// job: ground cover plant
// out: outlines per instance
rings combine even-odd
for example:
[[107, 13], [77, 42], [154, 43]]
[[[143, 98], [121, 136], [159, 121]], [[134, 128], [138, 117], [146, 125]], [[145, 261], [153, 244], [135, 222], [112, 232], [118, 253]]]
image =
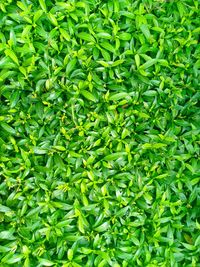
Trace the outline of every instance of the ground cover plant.
[[45, 266], [129, 267], [140, 266], [157, 267], [200, 266], [200, 162], [199, 158], [200, 132], [199, 86], [200, 50], [199, 40], [200, 26], [199, 1], [129, 0], [80, 0], [59, 1], [41, 0], [5, 0], [0, 2], [0, 260], [0, 266], [30, 267]]

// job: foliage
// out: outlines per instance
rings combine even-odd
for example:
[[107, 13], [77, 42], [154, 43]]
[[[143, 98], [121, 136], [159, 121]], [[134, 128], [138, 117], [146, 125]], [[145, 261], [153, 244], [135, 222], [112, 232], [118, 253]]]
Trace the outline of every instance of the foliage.
[[0, 259], [2, 267], [13, 266], [63, 266], [112, 267], [140, 266], [157, 267], [200, 266], [200, 163], [199, 159], [200, 129], [199, 89], [200, 47], [198, 42], [200, 29], [199, 1], [132, 0], [68, 0], [37, 0], [5, 0], [0, 3], [0, 147], [0, 222]]

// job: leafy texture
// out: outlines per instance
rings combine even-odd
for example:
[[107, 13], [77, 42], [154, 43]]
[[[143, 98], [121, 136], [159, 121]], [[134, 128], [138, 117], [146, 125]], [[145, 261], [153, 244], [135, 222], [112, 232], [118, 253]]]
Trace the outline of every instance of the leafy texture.
[[199, 1], [105, 0], [67, 0], [28, 0], [17, 1], [11, 0], [0, 1], [0, 266], [30, 267], [53, 266], [120, 267], [144, 266], [151, 267], [200, 267], [200, 94], [199, 88], [200, 66], [199, 24], [200, 20]]

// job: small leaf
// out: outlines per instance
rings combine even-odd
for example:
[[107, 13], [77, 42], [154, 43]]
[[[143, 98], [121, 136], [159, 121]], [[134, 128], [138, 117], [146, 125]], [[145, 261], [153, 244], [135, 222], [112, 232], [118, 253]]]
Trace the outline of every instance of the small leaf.
[[59, 151], [66, 151], [66, 148], [62, 146], [53, 146], [52, 148]]
[[46, 259], [39, 259], [40, 264], [43, 266], [51, 266], [55, 265], [54, 262], [51, 261]]
[[112, 65], [110, 66], [115, 67], [122, 64], [125, 60], [123, 59], [119, 59], [121, 60], [117, 60], [114, 62], [110, 64]]
[[140, 27], [140, 28], [142, 32], [146, 38], [148, 40], [149, 40], [151, 36], [148, 26], [146, 24], [142, 24]]
[[140, 64], [140, 58], [139, 54], [136, 54], [135, 56], [135, 60], [137, 68], [139, 68]]
[[104, 67], [106, 67], [106, 68], [110, 66], [110, 64], [104, 61], [100, 60], [98, 61], [96, 61]]
[[118, 36], [120, 40], [127, 41], [131, 40], [132, 35], [129, 33], [127, 33], [123, 32], [125, 33], [120, 33]]
[[183, 246], [187, 249], [190, 250], [194, 250], [197, 248], [193, 245], [182, 242]]
[[6, 131], [11, 134], [13, 135], [17, 134], [16, 133], [15, 129], [11, 127], [11, 126], [4, 122], [0, 122], [1, 127]]
[[14, 235], [13, 236], [12, 232], [8, 231], [4, 230], [6, 231], [1, 231], [0, 234], [0, 239], [11, 240], [15, 240], [16, 239]]
[[81, 90], [81, 94], [87, 99], [94, 102], [97, 102], [97, 100], [93, 94], [86, 90]]
[[80, 232], [84, 234], [85, 232], [84, 226], [84, 222], [81, 215], [80, 217], [79, 215], [78, 222], [78, 228]]
[[102, 42], [100, 45], [105, 49], [112, 53], [115, 53], [115, 48], [109, 43], [105, 41], [106, 42]]
[[77, 36], [81, 39], [85, 41], [91, 42], [95, 43], [95, 40], [93, 36], [89, 34], [84, 32], [80, 32]]
[[82, 253], [86, 255], [90, 254], [94, 251], [92, 249], [83, 247], [81, 249], [81, 253]]
[[54, 26], [58, 26], [58, 22], [55, 16], [51, 13], [49, 13], [48, 16], [49, 19]]
[[121, 93], [114, 94], [109, 97], [109, 100], [116, 101], [116, 100], [125, 99], [128, 95], [129, 97], [129, 94], [125, 92], [121, 92]]
[[112, 37], [109, 33], [103, 32], [99, 33], [97, 33], [96, 36], [98, 38], [106, 39], [110, 40]]
[[47, 10], [45, 0], [39, 0], [39, 3], [42, 9], [46, 12], [47, 12]]
[[151, 59], [149, 60], [142, 65], [141, 64], [140, 69], [146, 69], [157, 63], [158, 60], [156, 59]]
[[9, 56], [18, 66], [19, 64], [19, 63], [18, 59], [16, 55], [12, 50], [8, 49], [6, 49], [5, 52], [6, 56]]
[[18, 262], [21, 261], [21, 260], [24, 256], [21, 254], [17, 254], [15, 255], [14, 255], [10, 258], [8, 258], [10, 259], [5, 262], [8, 264], [13, 264]]
[[35, 24], [42, 15], [43, 13], [43, 10], [39, 10], [35, 12], [34, 15], [33, 20]]
[[32, 150], [34, 150], [34, 153], [40, 155], [47, 154], [48, 150], [47, 149], [43, 149], [38, 147], [36, 147]]
[[72, 59], [72, 61], [71, 59], [67, 65], [66, 70], [66, 74], [68, 75], [74, 70], [77, 63], [77, 59], [75, 58]]
[[73, 256], [73, 250], [72, 249], [68, 249], [67, 256], [70, 262], [71, 260], [72, 262]]
[[103, 232], [107, 231], [107, 230], [109, 227], [109, 223], [108, 222], [104, 222], [104, 223], [94, 229], [95, 231], [99, 232]]
[[118, 152], [105, 156], [103, 160], [108, 161], [115, 160], [122, 157], [126, 156], [128, 154], [125, 152]]
[[61, 28], [59, 29], [62, 36], [68, 41], [70, 41], [70, 36], [67, 32], [67, 31]]
[[9, 212], [12, 210], [8, 207], [0, 204], [0, 212], [3, 212], [1, 213], [5, 212], [4, 213]]

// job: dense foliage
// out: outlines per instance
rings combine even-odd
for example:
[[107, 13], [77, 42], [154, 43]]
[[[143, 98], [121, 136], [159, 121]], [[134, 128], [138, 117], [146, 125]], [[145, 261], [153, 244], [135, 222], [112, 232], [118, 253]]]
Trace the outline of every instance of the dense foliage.
[[5, 0], [0, 3], [0, 197], [0, 263], [2, 267], [70, 266], [127, 267], [138, 266], [157, 267], [200, 266], [200, 119], [199, 90], [200, 46], [198, 42], [200, 30], [200, 13], [198, 0], [169, 1], [159, 0], [79, 0], [45, 0]]

